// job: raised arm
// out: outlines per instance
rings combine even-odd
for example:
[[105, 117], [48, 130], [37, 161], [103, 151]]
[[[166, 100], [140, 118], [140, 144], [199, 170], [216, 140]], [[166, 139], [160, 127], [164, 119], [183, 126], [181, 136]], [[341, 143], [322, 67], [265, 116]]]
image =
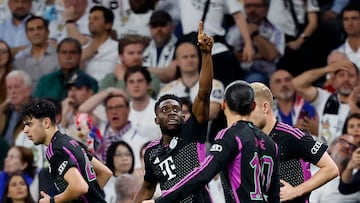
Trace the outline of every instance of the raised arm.
[[292, 82], [296, 91], [307, 101], [312, 101], [316, 99], [317, 93], [316, 87], [312, 85], [312, 83], [324, 76], [328, 73], [334, 73], [340, 70], [349, 70], [353, 64], [350, 61], [346, 60], [344, 61], [340, 61], [330, 65], [320, 68], [313, 69], [309, 70], [294, 78], [293, 78]]
[[80, 105], [78, 111], [82, 113], [92, 113], [93, 110], [105, 100], [108, 96], [113, 95], [125, 95], [125, 97], [127, 97], [125, 92], [121, 89], [112, 87], [109, 87], [105, 89], [90, 97], [90, 98]]
[[199, 24], [198, 35], [198, 45], [200, 49], [202, 57], [202, 61], [199, 82], [199, 90], [197, 95], [195, 98], [192, 109], [194, 115], [198, 122], [201, 124], [208, 122], [209, 118], [210, 98], [210, 94], [212, 89], [213, 71], [213, 66], [211, 52], [212, 47], [214, 42], [212, 38], [203, 33], [203, 24], [202, 20]]
[[[357, 168], [359, 169], [360, 167], [360, 148], [357, 148], [352, 154], [352, 156], [344, 171], [342, 172], [341, 177], [341, 181], [339, 187], [339, 191], [343, 194], [348, 194], [353, 193], [359, 191], [360, 187], [359, 180], [360, 182], [360, 172], [358, 171], [354, 176], [353, 171], [353, 170]], [[355, 177], [357, 177], [357, 179], [355, 182]]]

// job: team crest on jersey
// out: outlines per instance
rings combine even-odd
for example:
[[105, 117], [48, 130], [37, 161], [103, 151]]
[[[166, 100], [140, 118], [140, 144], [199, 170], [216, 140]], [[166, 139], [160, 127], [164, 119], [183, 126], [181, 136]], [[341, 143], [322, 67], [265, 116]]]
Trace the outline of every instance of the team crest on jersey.
[[176, 175], [174, 172], [174, 171], [176, 168], [176, 167], [172, 158], [172, 156], [171, 156], [167, 158], [161, 162], [160, 163], [159, 165], [161, 169], [162, 173], [164, 176], [168, 176], [168, 180], [170, 180], [177, 176]]

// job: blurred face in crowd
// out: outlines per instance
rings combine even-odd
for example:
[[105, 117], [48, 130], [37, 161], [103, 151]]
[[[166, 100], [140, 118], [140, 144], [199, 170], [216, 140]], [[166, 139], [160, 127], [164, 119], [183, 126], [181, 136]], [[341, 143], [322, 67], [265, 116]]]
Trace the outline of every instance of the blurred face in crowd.
[[260, 24], [265, 18], [267, 14], [267, 6], [264, 1], [266, 0], [244, 0], [244, 5], [245, 11], [247, 18], [248, 21], [256, 24]]
[[119, 54], [122, 64], [127, 67], [133, 67], [138, 65], [142, 65], [143, 59], [143, 52], [145, 47], [144, 46], [142, 43], [138, 43], [134, 44], [130, 44], [124, 47], [123, 52]]
[[65, 9], [68, 9], [72, 7], [74, 10], [74, 20], [76, 20], [78, 19], [84, 14], [87, 7], [87, 0], [63, 0]]
[[117, 97], [113, 97], [108, 100], [105, 106], [107, 119], [111, 128], [114, 130], [119, 130], [124, 126], [126, 125], [128, 121], [128, 117], [130, 109], [129, 106], [127, 106], [125, 101], [123, 97], [115, 96]]
[[15, 106], [13, 107], [18, 107], [28, 101], [31, 95], [31, 87], [30, 83], [29, 85], [26, 84], [21, 76], [10, 76], [12, 77], [7, 77], [6, 80], [7, 97], [11, 105]]
[[358, 85], [358, 77], [355, 66], [353, 66], [353, 68], [348, 71], [342, 70], [337, 71], [334, 75], [334, 79], [333, 83], [334, 87], [339, 94], [344, 95], [346, 96], [350, 94], [354, 87]]
[[23, 20], [26, 16], [30, 14], [31, 9], [32, 5], [32, 0], [9, 0], [8, 4], [9, 8], [12, 13], [13, 17], [18, 20]]
[[198, 71], [199, 63], [199, 58], [198, 53], [196, 48], [193, 44], [189, 43], [184, 43], [180, 44], [176, 51], [176, 60], [180, 68], [181, 72], [186, 73], [191, 73], [196, 72]]
[[355, 140], [356, 143], [360, 144], [360, 119], [356, 118], [352, 117], [354, 118], [349, 119], [346, 127], [347, 129], [347, 133], [353, 136], [354, 136]]
[[184, 116], [184, 121], [186, 121], [190, 118], [191, 114], [191, 112], [188, 105], [184, 105], [183, 103], [182, 108], [182, 112]]
[[41, 19], [35, 19], [27, 23], [26, 32], [27, 37], [32, 44], [33, 46], [37, 46], [42, 45], [47, 43], [49, 32], [46, 27], [46, 26]]
[[126, 84], [127, 92], [130, 94], [131, 98], [136, 100], [145, 98], [148, 96], [148, 92], [150, 88], [150, 84], [148, 83], [147, 82], [144, 76], [141, 72], [137, 72], [132, 74], [128, 77]]
[[132, 164], [134, 161], [134, 160], [131, 153], [126, 146], [125, 146], [121, 144], [117, 146], [114, 156], [113, 161], [114, 165], [115, 173], [117, 176], [121, 174], [127, 173], [131, 170]]
[[27, 165], [27, 163], [22, 161], [21, 153], [17, 148], [13, 147], [8, 151], [8, 152], [4, 162], [4, 171], [7, 173], [12, 173], [21, 171], [25, 169]]
[[150, 30], [153, 41], [154, 40], [157, 47], [162, 47], [166, 45], [170, 40], [172, 35], [173, 30], [173, 26], [171, 22], [169, 22], [163, 25], [157, 24], [159, 25], [150, 25]]
[[360, 33], [360, 12], [353, 10], [355, 11], [344, 11], [343, 16], [343, 27], [345, 31], [348, 36], [358, 36]]
[[9, 182], [8, 188], [7, 197], [12, 199], [13, 202], [20, 202], [25, 200], [28, 195], [28, 187], [23, 177], [19, 175], [15, 175], [13, 176], [12, 176]]
[[73, 69], [78, 68], [79, 64], [80, 64], [81, 54], [74, 43], [63, 43], [59, 49], [58, 53], [58, 57], [59, 63], [62, 69], [69, 70]]
[[352, 154], [358, 146], [353, 136], [352, 135], [344, 134], [346, 135], [342, 135], [337, 142], [333, 145], [332, 144], [329, 150], [330, 150], [331, 157], [333, 158], [336, 163], [343, 167], [346, 167], [347, 163], [351, 157]]
[[89, 30], [93, 35], [95, 34], [99, 34], [105, 32], [107, 32], [110, 28], [111, 30], [112, 25], [111, 23], [107, 23], [105, 22], [105, 18], [102, 11], [96, 10], [92, 12], [91, 11], [89, 18]]
[[278, 70], [272, 74], [270, 82], [270, 88], [272, 93], [275, 98], [285, 100], [292, 100], [295, 93], [295, 91], [291, 81], [292, 81], [292, 77], [293, 78], [290, 73], [284, 70]]
[[0, 68], [3, 67], [5, 67], [10, 59], [9, 50], [7, 46], [2, 42], [0, 42]]
[[75, 87], [77, 86], [73, 85], [69, 87], [68, 92], [68, 97], [69, 97], [73, 99], [73, 103], [72, 105], [76, 108], [77, 108], [89, 98], [93, 95], [93, 90], [85, 86], [79, 87]]

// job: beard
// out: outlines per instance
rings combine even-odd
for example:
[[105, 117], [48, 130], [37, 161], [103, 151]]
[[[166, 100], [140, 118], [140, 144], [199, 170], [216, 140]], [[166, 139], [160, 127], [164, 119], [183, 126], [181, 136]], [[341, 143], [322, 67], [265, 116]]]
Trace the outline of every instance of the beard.
[[160, 126], [160, 127], [162, 134], [169, 135], [167, 136], [174, 137], [179, 136], [181, 132], [182, 126], [183, 125], [178, 125], [177, 127], [173, 129], [169, 129], [163, 126]]
[[13, 13], [13, 17], [16, 19], [21, 21], [21, 20], [25, 19], [28, 15], [28, 14], [21, 15], [19, 14]]
[[294, 92], [292, 91], [282, 91], [278, 96], [280, 99], [285, 100], [289, 100], [293, 98]]

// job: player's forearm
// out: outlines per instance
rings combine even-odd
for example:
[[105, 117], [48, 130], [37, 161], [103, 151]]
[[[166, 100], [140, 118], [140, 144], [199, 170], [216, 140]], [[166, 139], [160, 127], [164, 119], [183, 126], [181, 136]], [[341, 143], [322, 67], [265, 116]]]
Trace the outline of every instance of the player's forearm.
[[213, 66], [211, 53], [202, 53], [202, 63], [199, 81], [199, 92], [198, 94], [201, 99], [209, 99], [212, 88], [213, 72]]
[[322, 161], [323, 163], [319, 166], [320, 168], [318, 172], [313, 175], [310, 179], [301, 184], [294, 188], [296, 188], [297, 189], [299, 196], [309, 193], [319, 187], [325, 184], [340, 174], [337, 166], [335, 163], [325, 151], [325, 153], [319, 162]]
[[98, 160], [95, 158], [93, 158], [91, 162], [91, 163], [93, 166], [96, 174], [96, 178], [98, 183], [101, 189], [102, 188], [103, 188], [112, 175], [112, 171], [103, 164]]
[[88, 185], [86, 185], [81, 184], [74, 186], [70, 186], [70, 185], [66, 188], [64, 192], [59, 194], [54, 197], [55, 203], [64, 203], [72, 201], [77, 199], [88, 192]]

